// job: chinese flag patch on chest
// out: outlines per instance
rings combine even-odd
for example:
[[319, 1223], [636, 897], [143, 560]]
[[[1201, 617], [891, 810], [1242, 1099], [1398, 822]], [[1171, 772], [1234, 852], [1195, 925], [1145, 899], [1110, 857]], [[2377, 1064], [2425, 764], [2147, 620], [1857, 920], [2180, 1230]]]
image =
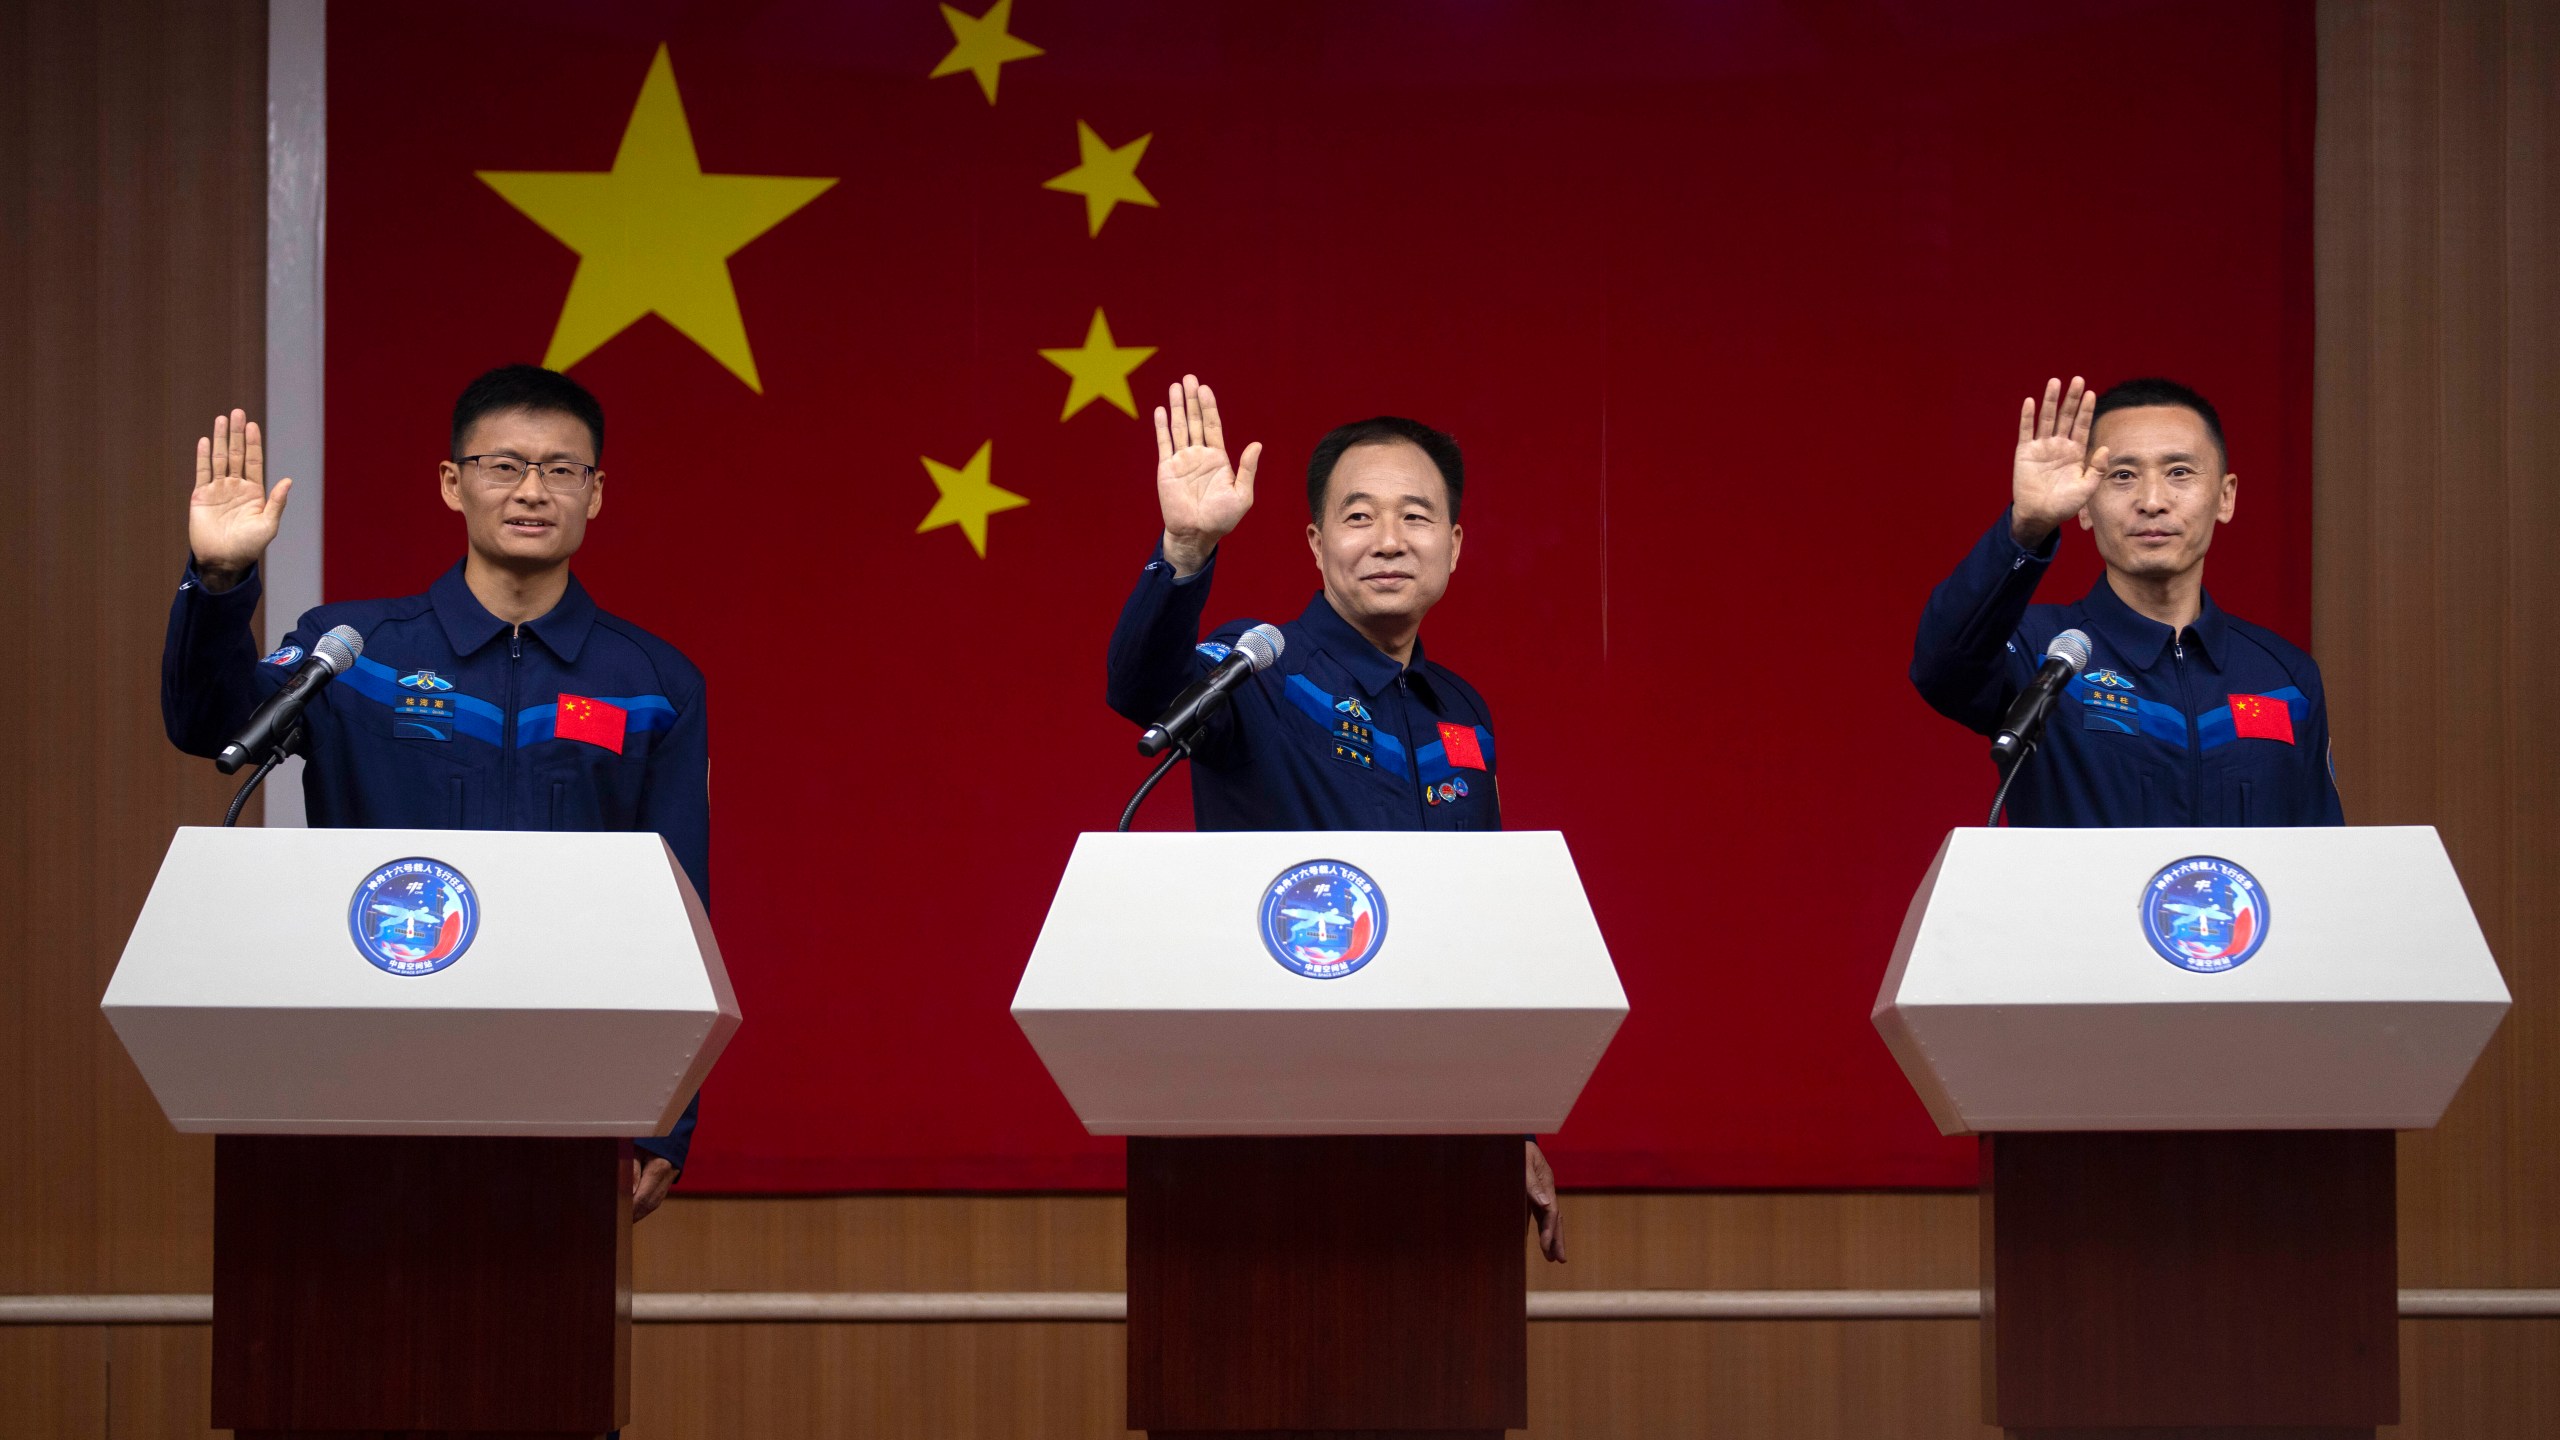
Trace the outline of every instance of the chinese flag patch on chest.
[[1444, 722], [1437, 726], [1447, 760], [1453, 767], [1484, 770], [1486, 765], [1473, 727]]
[[2280, 741], [2288, 745], [2296, 743], [2289, 705], [2284, 700], [2261, 695], [2232, 694], [2227, 697], [2232, 715], [2235, 738], [2260, 738]]
[[618, 706], [591, 698], [561, 693], [558, 699], [555, 733], [557, 738], [594, 744], [619, 754], [623, 751], [628, 711]]

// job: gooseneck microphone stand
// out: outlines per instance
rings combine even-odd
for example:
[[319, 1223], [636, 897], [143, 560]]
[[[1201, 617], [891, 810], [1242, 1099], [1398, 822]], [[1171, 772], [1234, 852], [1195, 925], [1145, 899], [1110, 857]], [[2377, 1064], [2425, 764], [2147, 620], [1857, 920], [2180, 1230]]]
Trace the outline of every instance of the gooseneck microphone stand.
[[286, 734], [268, 750], [232, 798], [222, 824], [226, 828], [232, 828], [250, 796], [274, 768], [284, 760], [290, 751], [302, 739], [303, 727], [298, 719]]
[[1120, 834], [1129, 832], [1138, 810], [1151, 792], [1175, 764], [1188, 757], [1190, 753], [1190, 742], [1186, 739], [1174, 743], [1132, 796], [1120, 819], [1117, 829]]
[[2028, 755], [2032, 754], [2032, 746], [2020, 751], [2016, 763], [2009, 765], [2002, 773], [1986, 824], [1990, 827], [1997, 827], [2000, 823], [2003, 806], [2012, 784]]

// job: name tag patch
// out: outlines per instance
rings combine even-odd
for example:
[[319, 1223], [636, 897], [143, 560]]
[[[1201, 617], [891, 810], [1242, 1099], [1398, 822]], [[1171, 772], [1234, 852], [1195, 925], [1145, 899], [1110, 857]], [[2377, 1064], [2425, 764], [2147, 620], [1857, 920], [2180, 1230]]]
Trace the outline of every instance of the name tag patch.
[[2132, 735], [2139, 733], [2139, 704], [2131, 695], [2107, 690], [2092, 690], [2084, 696], [2084, 729]]
[[399, 698], [392, 715], [392, 733], [395, 738], [448, 742], [453, 738], [454, 723], [450, 700], [425, 696], [404, 696]]

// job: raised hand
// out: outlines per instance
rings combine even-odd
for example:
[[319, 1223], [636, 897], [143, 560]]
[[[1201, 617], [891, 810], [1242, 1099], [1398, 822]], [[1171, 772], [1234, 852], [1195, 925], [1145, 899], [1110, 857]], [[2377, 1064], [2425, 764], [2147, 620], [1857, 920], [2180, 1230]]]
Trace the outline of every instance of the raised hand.
[[1192, 375], [1169, 388], [1168, 406], [1156, 407], [1154, 418], [1159, 454], [1156, 482], [1165, 528], [1164, 551], [1178, 576], [1187, 576], [1204, 567], [1219, 541], [1237, 526], [1252, 505], [1254, 479], [1262, 447], [1258, 441], [1245, 446], [1239, 468], [1231, 468], [1214, 393]]
[[189, 542], [199, 577], [209, 590], [224, 590], [239, 582], [260, 559], [278, 532], [293, 480], [281, 478], [270, 492], [263, 482], [264, 459], [260, 429], [236, 408], [226, 416], [217, 415], [211, 437], [197, 440], [194, 484], [189, 513]]
[[2087, 505], [2107, 469], [2108, 452], [2103, 448], [2091, 453], [2087, 445], [2095, 419], [2096, 395], [2075, 375], [2066, 390], [2059, 379], [2048, 379], [2040, 406], [2032, 395], [2023, 402], [2013, 463], [2012, 535], [2023, 545], [2034, 547]]

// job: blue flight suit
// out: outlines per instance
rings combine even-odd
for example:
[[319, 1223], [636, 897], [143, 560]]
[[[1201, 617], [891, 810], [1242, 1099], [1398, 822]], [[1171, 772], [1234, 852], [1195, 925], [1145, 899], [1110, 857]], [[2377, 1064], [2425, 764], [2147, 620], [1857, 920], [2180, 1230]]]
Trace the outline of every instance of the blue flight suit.
[[[302, 715], [307, 815], [313, 827], [619, 831], [653, 830], [662, 836], [708, 905], [708, 749], [703, 676], [675, 647], [598, 608], [574, 576], [554, 609], [514, 631], [472, 596], [459, 562], [422, 595], [321, 605], [303, 615], [284, 647], [260, 660], [250, 626], [263, 585], [256, 570], [228, 592], [208, 593], [190, 563], [173, 602], [161, 669], [166, 733], [182, 752], [214, 757], [331, 627], [350, 624], [365, 638], [356, 666], [319, 690]], [[626, 712], [621, 748], [554, 734], [563, 695], [597, 700]], [[637, 1149], [684, 1167], [698, 1110], [698, 1094], [667, 1136], [635, 1141]]]
[[[1410, 665], [1400, 665], [1361, 636], [1319, 593], [1297, 620], [1278, 626], [1286, 640], [1279, 661], [1241, 685], [1206, 725], [1192, 753], [1195, 818], [1199, 830], [1378, 830], [1489, 831], [1501, 828], [1490, 710], [1476, 690], [1453, 672], [1426, 659], [1418, 642]], [[1112, 709], [1141, 726], [1153, 722], [1183, 689], [1203, 677], [1253, 622], [1230, 622], [1204, 643], [1199, 634], [1217, 558], [1193, 576], [1177, 580], [1159, 545], [1125, 605], [1109, 645], [1107, 698]]]
[[2017, 544], [2005, 511], [1948, 579], [1933, 591], [1920, 622], [1910, 674], [1915, 687], [1933, 708], [1986, 737], [1995, 733], [2008, 705], [2037, 674], [2048, 642], [2064, 629], [2080, 629], [2092, 640], [2092, 659], [2055, 705], [2036, 751], [2025, 763], [2006, 801], [2012, 824], [2051, 827], [2298, 826], [2344, 824], [2331, 761], [2325, 697], [2318, 667], [2307, 653], [2270, 631], [2226, 614], [2206, 595], [2195, 623], [2178, 632], [2129, 608], [2102, 577], [2077, 604], [2029, 603], [2059, 545], [2059, 531], [2033, 552]]

